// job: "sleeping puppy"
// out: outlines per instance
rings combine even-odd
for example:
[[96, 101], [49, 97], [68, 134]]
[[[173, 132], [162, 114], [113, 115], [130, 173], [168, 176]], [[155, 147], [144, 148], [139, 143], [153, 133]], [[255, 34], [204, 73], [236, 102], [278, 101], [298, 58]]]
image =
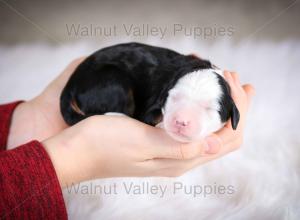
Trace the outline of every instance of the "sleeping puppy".
[[213, 66], [210, 62], [191, 55], [186, 56], [168, 49], [137, 43], [126, 43], [104, 48], [94, 53], [79, 65], [67, 83], [61, 94], [60, 106], [63, 117], [67, 124], [72, 125], [92, 115], [111, 114], [123, 114], [141, 121], [150, 125], [163, 127], [170, 136], [179, 141], [186, 142], [197, 141], [215, 131], [219, 130], [230, 117], [232, 126], [236, 130], [239, 120], [239, 112], [230, 94], [230, 88], [222, 76], [222, 72]]

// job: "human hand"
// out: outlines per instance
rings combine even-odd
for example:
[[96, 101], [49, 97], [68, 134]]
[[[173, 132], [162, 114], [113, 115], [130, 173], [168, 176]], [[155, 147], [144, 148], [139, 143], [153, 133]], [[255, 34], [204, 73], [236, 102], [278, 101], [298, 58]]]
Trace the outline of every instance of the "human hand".
[[98, 178], [129, 176], [178, 176], [191, 169], [196, 166], [218, 158], [236, 149], [242, 144], [246, 113], [250, 103], [250, 99], [254, 91], [251, 85], [241, 86], [237, 74], [225, 72], [225, 76], [232, 90], [232, 96], [240, 112], [240, 123], [236, 131], [232, 129], [229, 121], [224, 128], [208, 137], [201, 143], [188, 143], [186, 144], [178, 142], [169, 137], [164, 130], [144, 124], [128, 117], [116, 116], [93, 116], [80, 122], [57, 135], [43, 142], [43, 143], [51, 158], [58, 175], [62, 187], [82, 181]]
[[22, 103], [18, 105], [13, 114], [13, 116], [8, 139], [8, 149], [25, 143], [33, 139], [37, 140], [42, 141], [56, 134], [67, 127], [68, 127], [64, 121], [61, 115], [60, 108], [60, 95], [71, 74], [73, 73], [76, 68], [86, 57], [82, 57], [74, 60], [67, 66], [61, 74], [46, 87], [42, 93], [31, 100]]

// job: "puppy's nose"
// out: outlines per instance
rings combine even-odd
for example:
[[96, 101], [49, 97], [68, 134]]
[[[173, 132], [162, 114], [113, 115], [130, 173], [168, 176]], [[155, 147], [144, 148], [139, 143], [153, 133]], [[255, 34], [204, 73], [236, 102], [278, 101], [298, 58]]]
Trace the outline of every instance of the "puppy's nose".
[[189, 120], [177, 118], [175, 118], [175, 125], [178, 127], [187, 127], [189, 124], [190, 123]]
[[173, 119], [173, 121], [174, 127], [182, 129], [185, 129], [189, 127], [190, 123], [190, 121], [191, 121], [189, 117], [186, 117], [186, 115], [176, 115]]

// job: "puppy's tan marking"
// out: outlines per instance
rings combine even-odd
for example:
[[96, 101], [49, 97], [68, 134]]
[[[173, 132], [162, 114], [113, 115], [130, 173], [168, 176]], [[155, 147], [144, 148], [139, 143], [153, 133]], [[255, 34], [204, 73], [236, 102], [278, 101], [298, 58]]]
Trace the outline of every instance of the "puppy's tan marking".
[[85, 114], [79, 107], [76, 101], [74, 100], [76, 99], [72, 99], [70, 105], [71, 103], [71, 108], [77, 113], [84, 116]]

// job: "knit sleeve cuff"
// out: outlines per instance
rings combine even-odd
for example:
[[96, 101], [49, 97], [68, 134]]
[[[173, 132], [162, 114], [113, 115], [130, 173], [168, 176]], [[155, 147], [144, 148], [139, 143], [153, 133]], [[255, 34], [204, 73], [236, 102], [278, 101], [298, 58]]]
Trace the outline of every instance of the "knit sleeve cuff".
[[11, 103], [8, 104], [0, 105], [0, 151], [6, 149], [8, 136], [9, 132], [10, 125], [14, 109], [18, 106], [17, 105], [21, 103], [23, 101], [19, 101]]
[[67, 219], [67, 215], [62, 193], [58, 179], [55, 170], [48, 154], [40, 142], [36, 141], [35, 140], [11, 150], [0, 152], [0, 219], [63, 219]]

